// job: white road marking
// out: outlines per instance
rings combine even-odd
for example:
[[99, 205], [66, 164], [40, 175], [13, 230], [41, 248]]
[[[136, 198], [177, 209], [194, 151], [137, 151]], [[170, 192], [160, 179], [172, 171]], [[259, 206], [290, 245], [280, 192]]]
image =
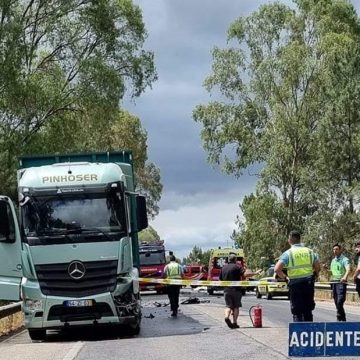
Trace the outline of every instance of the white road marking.
[[71, 360], [75, 359], [75, 358], [80, 351], [84, 345], [86, 343], [79, 341], [75, 343], [70, 350], [65, 356], [63, 359], [64, 360]]

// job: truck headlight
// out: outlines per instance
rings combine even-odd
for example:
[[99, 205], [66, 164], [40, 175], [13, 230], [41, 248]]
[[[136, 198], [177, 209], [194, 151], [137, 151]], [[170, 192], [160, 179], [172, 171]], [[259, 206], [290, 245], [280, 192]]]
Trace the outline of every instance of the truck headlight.
[[33, 311], [42, 310], [43, 306], [42, 300], [25, 299], [25, 308], [26, 308], [31, 311]]

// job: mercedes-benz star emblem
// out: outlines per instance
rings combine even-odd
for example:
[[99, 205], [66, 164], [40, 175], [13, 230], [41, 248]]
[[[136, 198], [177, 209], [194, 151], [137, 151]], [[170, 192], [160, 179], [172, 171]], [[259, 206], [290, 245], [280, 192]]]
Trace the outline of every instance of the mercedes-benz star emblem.
[[82, 262], [78, 261], [74, 261], [70, 263], [68, 267], [68, 272], [71, 278], [78, 280], [84, 277], [86, 270], [85, 266]]

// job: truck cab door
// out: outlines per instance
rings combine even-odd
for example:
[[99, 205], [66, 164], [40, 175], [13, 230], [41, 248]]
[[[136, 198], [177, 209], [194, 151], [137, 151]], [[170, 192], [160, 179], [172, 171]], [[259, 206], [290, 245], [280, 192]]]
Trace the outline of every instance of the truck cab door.
[[8, 197], [0, 196], [0, 300], [20, 300], [20, 285], [22, 277], [21, 252], [21, 240], [19, 228], [17, 220], [15, 208], [12, 202]]

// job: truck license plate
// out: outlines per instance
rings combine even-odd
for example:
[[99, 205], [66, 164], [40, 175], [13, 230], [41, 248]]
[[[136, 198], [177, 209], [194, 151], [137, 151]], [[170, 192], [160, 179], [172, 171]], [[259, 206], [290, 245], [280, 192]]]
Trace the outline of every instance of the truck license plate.
[[94, 301], [92, 300], [68, 300], [64, 302], [64, 305], [67, 307], [90, 307], [94, 305]]

